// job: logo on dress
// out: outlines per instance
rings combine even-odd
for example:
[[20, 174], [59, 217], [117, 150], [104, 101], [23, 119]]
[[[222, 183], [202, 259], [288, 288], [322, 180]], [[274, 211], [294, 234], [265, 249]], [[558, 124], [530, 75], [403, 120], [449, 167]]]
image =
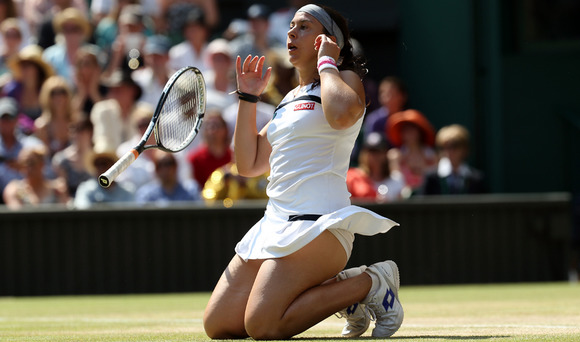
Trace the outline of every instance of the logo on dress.
[[305, 110], [314, 110], [315, 106], [315, 102], [307, 102], [305, 103], [300, 103], [295, 105], [294, 110], [294, 111]]

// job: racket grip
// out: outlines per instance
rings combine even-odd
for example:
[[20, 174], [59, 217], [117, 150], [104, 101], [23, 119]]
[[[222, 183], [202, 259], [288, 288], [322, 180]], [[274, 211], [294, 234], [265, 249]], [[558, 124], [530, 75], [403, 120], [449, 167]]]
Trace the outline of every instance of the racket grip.
[[99, 176], [99, 183], [101, 187], [108, 188], [110, 185], [117, 177], [120, 174], [126, 169], [135, 161], [139, 154], [138, 150], [132, 149], [124, 155], [112, 166], [104, 173]]

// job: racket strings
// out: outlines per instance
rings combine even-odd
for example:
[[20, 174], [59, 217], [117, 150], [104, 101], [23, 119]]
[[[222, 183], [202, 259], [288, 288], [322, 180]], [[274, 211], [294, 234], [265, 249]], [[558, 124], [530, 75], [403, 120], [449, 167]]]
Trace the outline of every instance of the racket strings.
[[193, 139], [197, 133], [198, 120], [199, 114], [203, 112], [202, 94], [204, 90], [200, 84], [199, 76], [193, 70], [188, 70], [179, 76], [168, 93], [159, 117], [157, 133], [158, 142], [165, 148], [174, 152], [179, 151], [186, 147]]

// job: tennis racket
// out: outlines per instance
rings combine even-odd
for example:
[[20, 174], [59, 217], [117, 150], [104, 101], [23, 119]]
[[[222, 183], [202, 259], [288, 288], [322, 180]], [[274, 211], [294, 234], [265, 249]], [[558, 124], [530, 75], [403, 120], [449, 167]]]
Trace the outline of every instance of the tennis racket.
[[[146, 131], [138, 144], [119, 159], [115, 164], [99, 177], [99, 184], [103, 187], [109, 187], [119, 174], [129, 167], [144, 150], [151, 148], [157, 148], [169, 152], [178, 152], [184, 149], [194, 140], [200, 129], [205, 111], [206, 101], [205, 82], [201, 72], [196, 67], [184, 67], [173, 74], [164, 87], [153, 116]], [[156, 141], [154, 145], [145, 145], [153, 133]]]

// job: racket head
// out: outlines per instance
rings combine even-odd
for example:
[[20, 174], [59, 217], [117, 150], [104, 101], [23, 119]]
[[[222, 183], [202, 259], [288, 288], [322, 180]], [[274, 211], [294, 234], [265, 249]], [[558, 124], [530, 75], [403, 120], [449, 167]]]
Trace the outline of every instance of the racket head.
[[155, 123], [154, 128], [154, 134], [157, 147], [168, 152], [178, 152], [184, 149], [192, 142], [199, 132], [202, 124], [206, 106], [206, 95], [205, 82], [202, 74], [199, 69], [189, 66], [178, 70], [166, 84], [159, 102], [153, 119]]

